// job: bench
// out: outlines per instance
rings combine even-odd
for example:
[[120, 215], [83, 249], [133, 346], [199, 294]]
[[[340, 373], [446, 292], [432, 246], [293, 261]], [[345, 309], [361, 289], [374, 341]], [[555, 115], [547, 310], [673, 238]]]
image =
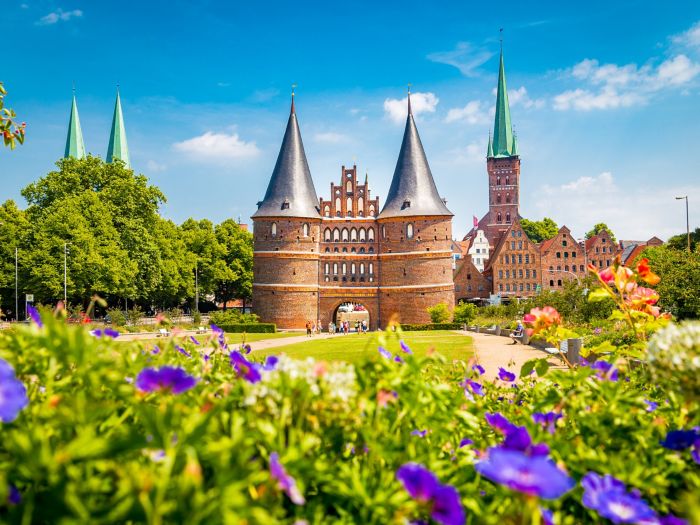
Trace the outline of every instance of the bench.
[[501, 327], [498, 325], [494, 325], [490, 328], [488, 328], [483, 331], [486, 333], [492, 335], [500, 336], [501, 332]]
[[530, 342], [529, 337], [527, 333], [523, 331], [524, 332], [520, 335], [515, 335], [511, 334], [509, 337], [514, 341], [514, 344], [520, 343], [523, 345], [528, 345]]
[[166, 337], [170, 335], [170, 333], [167, 329], [163, 328], [161, 328], [158, 330], [157, 337], [161, 337], [162, 336]]
[[202, 326], [201, 326], [197, 328], [196, 333], [198, 334], [202, 334], [207, 333], [208, 329]]

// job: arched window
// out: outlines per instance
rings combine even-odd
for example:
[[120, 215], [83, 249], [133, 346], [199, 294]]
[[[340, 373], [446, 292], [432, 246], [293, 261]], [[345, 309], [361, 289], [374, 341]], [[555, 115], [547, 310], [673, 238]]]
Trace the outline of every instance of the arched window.
[[375, 215], [375, 210], [374, 205], [370, 205], [369, 210], [370, 217]]
[[352, 248], [351, 249], [351, 253], [356, 253], [356, 248], [354, 247]]
[[329, 274], [330, 272], [330, 265], [329, 263], [325, 263], [324, 272], [325, 274]]
[[335, 205], [336, 215], [339, 215], [341, 211], [341, 200], [338, 196], [335, 200]]
[[346, 274], [347, 272], [347, 265], [346, 263], [342, 263], [342, 274]]
[[365, 242], [366, 238], [366, 231], [364, 228], [360, 228], [359, 233], [359, 241], [361, 242]]
[[337, 247], [336, 246], [333, 250], [334, 253], [338, 253], [339, 251]]
[[351, 274], [353, 274], [353, 276], [356, 272], [356, 267], [355, 263], [352, 263], [351, 266]]
[[384, 225], [382, 225], [382, 236], [385, 240], [387, 237], [386, 226]]
[[507, 212], [506, 215], [506, 223], [510, 223], [511, 221], [511, 217], [510, 212]]
[[363, 247], [361, 247], [359, 251], [359, 253], [365, 253], [365, 248]]
[[497, 223], [501, 223], [502, 221], [502, 216], [500, 212], [498, 212], [497, 215]]
[[271, 234], [273, 237], [277, 235], [277, 226], [275, 222], [274, 221], [271, 225]]
[[333, 263], [333, 274], [336, 275], [338, 274], [338, 263]]
[[369, 274], [373, 274], [373, 263], [370, 262], [368, 265], [368, 270]]
[[303, 235], [304, 237], [308, 237], [309, 235], [309, 225], [308, 223], [304, 223], [303, 226]]
[[360, 274], [363, 274], [364, 276], [365, 270], [365, 265], [364, 263], [360, 263]]
[[511, 199], [510, 194], [507, 194], [506, 197], [506, 203], [510, 204], [511, 203]]
[[330, 217], [330, 207], [327, 205], [325, 205], [324, 208], [324, 214], [326, 217]]
[[408, 223], [406, 227], [406, 235], [408, 239], [412, 239], [414, 234], [414, 228], [412, 223]]
[[346, 201], [346, 204], [347, 216], [352, 216], [353, 210], [352, 198], [350, 197], [348, 197]]
[[347, 247], [343, 247], [342, 249], [342, 253], [347, 253], [348, 249], [347, 251]]
[[358, 210], [358, 214], [362, 214], [364, 209], [364, 199], [361, 197], [359, 197], [357, 203]]
[[500, 186], [501, 184], [501, 178], [502, 177], [498, 176], [496, 178], [496, 185]]
[[508, 185], [510, 184], [509, 180], [509, 176], [507, 175], [506, 174], [505, 180], [505, 184]]
[[501, 204], [501, 196], [499, 193], [497, 196], [497, 204]]
[[346, 184], [346, 190], [348, 193], [352, 192], [352, 181], [350, 180], [348, 180]]
[[334, 242], [338, 242], [340, 239], [340, 230], [337, 228], [336, 227], [333, 231], [333, 240]]
[[352, 228], [350, 232], [350, 241], [353, 242], [357, 242], [358, 237], [357, 236], [357, 230], [356, 228]]
[[374, 253], [374, 249], [373, 247], [369, 247], [368, 252], [369, 253]]
[[326, 247], [325, 250], [326, 253], [329, 253], [330, 252], [330, 248], [328, 247]]
[[374, 233], [374, 229], [372, 228], [368, 228], [367, 233], [368, 237], [368, 241], [373, 242], [374, 242], [375, 238]]
[[341, 233], [341, 238], [343, 242], [347, 242], [349, 238], [349, 232], [347, 228], [343, 228], [342, 232]]

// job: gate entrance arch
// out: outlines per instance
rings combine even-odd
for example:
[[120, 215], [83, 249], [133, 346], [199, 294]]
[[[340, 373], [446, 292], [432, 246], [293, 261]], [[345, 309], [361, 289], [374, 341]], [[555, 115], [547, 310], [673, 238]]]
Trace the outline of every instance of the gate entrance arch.
[[342, 332], [344, 325], [347, 332], [357, 332], [370, 330], [371, 324], [371, 318], [368, 308], [361, 303], [351, 301], [347, 301], [338, 305], [332, 315], [332, 321], [336, 327], [336, 332]]

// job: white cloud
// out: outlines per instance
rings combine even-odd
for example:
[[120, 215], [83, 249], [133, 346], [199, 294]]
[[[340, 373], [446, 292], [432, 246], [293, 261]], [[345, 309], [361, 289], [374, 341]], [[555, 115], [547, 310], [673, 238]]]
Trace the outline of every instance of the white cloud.
[[[422, 113], [434, 113], [439, 100], [436, 95], [430, 92], [423, 93], [421, 92], [411, 93], [411, 102], [412, 112], [415, 117]], [[407, 113], [407, 96], [402, 99], [385, 99], [383, 107], [386, 115], [396, 123], [402, 123], [406, 119]]]
[[167, 165], [158, 162], [154, 160], [149, 160], [147, 163], [147, 170], [150, 172], [155, 173], [164, 171], [167, 169]]
[[467, 42], [459, 42], [454, 50], [442, 52], [435, 52], [427, 55], [428, 60], [439, 63], [450, 65], [456, 68], [465, 76], [471, 77], [477, 74], [476, 70], [493, 56], [493, 53], [483, 48], [476, 48]]
[[633, 64], [620, 65], [612, 64], [601, 64], [596, 59], [585, 59], [566, 71], [565, 75], [577, 81], [583, 82], [584, 86], [564, 91], [553, 98], [553, 105], [556, 110], [575, 110], [584, 111], [610, 109], [643, 105], [648, 103], [655, 95], [665, 90], [686, 85], [700, 74], [700, 64], [694, 62], [684, 54], [678, 54], [655, 66], [650, 63], [640, 66]]
[[679, 34], [671, 37], [672, 42], [683, 46], [692, 47], [700, 47], [700, 21], [698, 21], [686, 31]]
[[469, 101], [463, 108], [453, 108], [449, 110], [445, 120], [446, 123], [457, 122], [465, 122], [471, 124], [484, 124], [490, 121], [490, 116], [488, 108], [486, 104], [478, 100]]
[[512, 107], [520, 106], [526, 108], [541, 108], [545, 105], [545, 101], [542, 99], [531, 99], [525, 87], [521, 86], [520, 88], [513, 90], [508, 90], [509, 105]]
[[237, 133], [227, 134], [208, 131], [202, 135], [180, 142], [173, 144], [173, 148], [177, 151], [182, 152], [191, 156], [203, 159], [218, 160], [248, 158], [256, 156], [261, 152], [254, 142], [247, 142], [242, 140]]
[[337, 144], [338, 143], [347, 142], [349, 138], [343, 134], [332, 132], [322, 132], [320, 133], [316, 133], [313, 137], [316, 142], [325, 143]]
[[547, 216], [554, 217], [560, 225], [567, 225], [576, 237], [582, 237], [595, 223], [604, 222], [610, 226], [619, 238], [645, 240], [655, 235], [664, 239], [683, 230], [685, 222], [685, 210], [674, 198], [678, 195], [700, 195], [700, 186], [684, 186], [656, 185], [652, 187], [641, 184], [630, 185], [617, 183], [612, 173], [603, 172], [596, 176], [585, 176], [556, 186], [544, 185], [534, 195], [534, 204], [538, 216]]
[[61, 21], [68, 21], [73, 18], [79, 18], [83, 16], [83, 12], [81, 10], [77, 9], [70, 11], [64, 11], [60, 8], [55, 11], [50, 13], [42, 18], [35, 23], [38, 25], [52, 25], [57, 23]]

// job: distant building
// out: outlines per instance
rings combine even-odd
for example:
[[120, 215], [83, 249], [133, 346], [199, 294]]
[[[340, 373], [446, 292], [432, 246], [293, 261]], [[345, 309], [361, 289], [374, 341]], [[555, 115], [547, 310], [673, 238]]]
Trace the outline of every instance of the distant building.
[[593, 266], [599, 271], [612, 265], [613, 262], [618, 252], [618, 247], [607, 231], [603, 230], [600, 234], [594, 235], [585, 241], [585, 247], [587, 262]]
[[571, 232], [566, 226], [562, 226], [555, 237], [543, 241], [540, 245], [542, 284], [542, 289], [559, 290], [567, 281], [580, 279], [586, 276], [586, 256], [584, 248], [571, 236]]
[[468, 252], [474, 265], [478, 271], [483, 272], [483, 271], [488, 260], [490, 251], [489, 242], [483, 230], [477, 230], [471, 240]]

